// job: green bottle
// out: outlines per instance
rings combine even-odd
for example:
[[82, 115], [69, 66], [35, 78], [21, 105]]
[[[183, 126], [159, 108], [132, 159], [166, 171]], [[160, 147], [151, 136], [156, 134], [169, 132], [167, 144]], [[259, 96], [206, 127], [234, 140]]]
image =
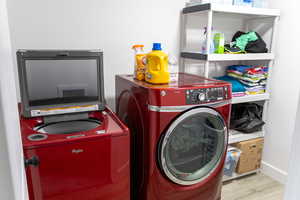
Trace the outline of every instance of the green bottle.
[[220, 54], [224, 54], [224, 48], [225, 42], [225, 38], [223, 33], [217, 33], [215, 34], [214, 35], [214, 40], [215, 52], [213, 53]]

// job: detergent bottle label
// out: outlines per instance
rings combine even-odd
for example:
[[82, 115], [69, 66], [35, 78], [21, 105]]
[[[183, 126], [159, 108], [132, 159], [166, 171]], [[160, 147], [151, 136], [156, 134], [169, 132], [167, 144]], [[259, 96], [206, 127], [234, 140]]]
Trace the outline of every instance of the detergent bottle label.
[[144, 62], [145, 61], [143, 61], [146, 56], [146, 54], [138, 54], [135, 59], [136, 59], [135, 69], [134, 71], [134, 75], [137, 80], [145, 80], [145, 74], [146, 66]]

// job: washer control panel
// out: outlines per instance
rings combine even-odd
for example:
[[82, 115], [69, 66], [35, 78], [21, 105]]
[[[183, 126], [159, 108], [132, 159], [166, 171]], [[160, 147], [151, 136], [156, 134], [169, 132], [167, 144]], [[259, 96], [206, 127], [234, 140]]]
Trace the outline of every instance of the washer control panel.
[[186, 101], [187, 105], [199, 104], [203, 104], [213, 102], [220, 101], [224, 100], [228, 98], [228, 88], [226, 87], [217, 87], [215, 88], [207, 88], [195, 89], [191, 89], [186, 91]]

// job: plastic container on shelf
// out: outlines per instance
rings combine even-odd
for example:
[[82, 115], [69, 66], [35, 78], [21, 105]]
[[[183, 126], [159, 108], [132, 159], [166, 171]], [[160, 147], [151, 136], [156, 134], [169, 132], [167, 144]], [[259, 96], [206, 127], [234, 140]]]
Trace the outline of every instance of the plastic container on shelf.
[[234, 0], [233, 5], [240, 6], [248, 7], [252, 7], [253, 5], [253, 0]]
[[236, 169], [240, 156], [242, 152], [237, 148], [229, 146], [227, 152], [226, 159], [224, 167], [224, 175], [228, 177], [232, 177]]
[[215, 33], [214, 36], [213, 41], [214, 39], [214, 46], [215, 52], [213, 53], [222, 54], [224, 53], [225, 37], [224, 33]]
[[[201, 41], [201, 53], [204, 54], [213, 54], [215, 51], [214, 40], [213, 36], [211, 39], [209, 50], [207, 48], [207, 27], [204, 27], [203, 31], [203, 35]], [[212, 37], [214, 34], [213, 31], [213, 27], [212, 29]]]

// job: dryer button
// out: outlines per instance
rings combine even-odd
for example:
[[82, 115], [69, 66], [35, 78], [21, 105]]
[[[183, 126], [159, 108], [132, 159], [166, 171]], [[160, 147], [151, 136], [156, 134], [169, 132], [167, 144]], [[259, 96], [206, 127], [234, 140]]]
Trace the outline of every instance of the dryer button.
[[198, 100], [202, 102], [205, 101], [206, 96], [205, 95], [204, 93], [199, 93], [197, 99], [198, 97]]

